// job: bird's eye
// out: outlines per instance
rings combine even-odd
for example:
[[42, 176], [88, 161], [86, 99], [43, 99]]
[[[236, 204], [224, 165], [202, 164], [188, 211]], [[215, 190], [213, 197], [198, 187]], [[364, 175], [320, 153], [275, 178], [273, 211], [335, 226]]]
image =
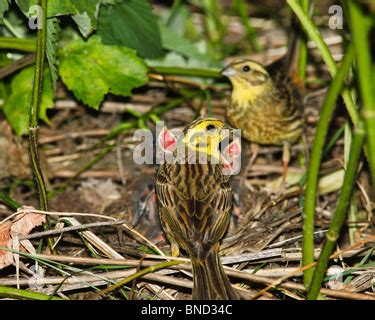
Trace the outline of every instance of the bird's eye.
[[217, 129], [216, 128], [214, 125], [210, 124], [206, 126], [206, 131], [209, 131]]
[[243, 66], [242, 70], [244, 71], [242, 72], [249, 72], [250, 71], [250, 67], [248, 65], [244, 65], [246, 66]]

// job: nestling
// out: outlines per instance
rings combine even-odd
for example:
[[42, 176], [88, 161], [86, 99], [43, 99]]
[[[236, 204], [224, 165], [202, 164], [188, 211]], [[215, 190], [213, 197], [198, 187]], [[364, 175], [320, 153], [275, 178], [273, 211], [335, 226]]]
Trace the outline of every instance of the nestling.
[[[203, 118], [195, 121], [185, 128], [182, 141], [184, 147], [186, 151], [185, 162], [180, 163], [177, 159], [170, 163], [166, 162], [160, 166], [157, 174], [156, 189], [159, 206], [160, 219], [165, 232], [172, 245], [172, 254], [177, 255], [179, 247], [187, 252], [191, 260], [193, 269], [193, 299], [216, 300], [240, 299], [225, 273], [219, 258], [219, 243], [228, 229], [233, 202], [232, 190], [229, 181], [231, 176], [224, 172], [232, 167], [232, 162], [225, 161], [225, 155], [229, 154], [240, 159], [240, 139], [230, 143], [221, 151], [221, 145], [228, 135], [232, 135], [233, 129], [219, 120], [211, 118]], [[160, 146], [168, 146], [166, 152], [171, 146], [171, 133], [161, 133]], [[199, 160], [191, 163], [188, 154], [195, 154], [199, 157], [198, 153], [206, 156], [207, 162], [202, 164]], [[166, 145], [163, 140], [165, 136], [168, 141]]]

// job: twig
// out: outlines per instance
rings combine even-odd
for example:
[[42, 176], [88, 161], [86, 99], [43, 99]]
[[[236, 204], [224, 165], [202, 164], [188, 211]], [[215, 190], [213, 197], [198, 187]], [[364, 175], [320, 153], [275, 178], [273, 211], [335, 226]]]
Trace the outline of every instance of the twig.
[[142, 239], [146, 244], [160, 255], [163, 256], [165, 255], [158, 247], [145, 237], [134, 228], [127, 224], [128, 223], [123, 223], [122, 226], [136, 237], [138, 237]]
[[[90, 231], [82, 231], [82, 236], [90, 243], [100, 251], [107, 256], [111, 258], [123, 259], [124, 258], [111, 247], [92, 232]], [[82, 225], [75, 218], [69, 217], [62, 218], [73, 226], [79, 227]]]
[[[82, 178], [108, 178], [119, 179], [119, 174], [117, 170], [116, 171], [112, 170], [89, 170], [80, 174], [81, 179]], [[72, 170], [58, 170], [53, 173], [54, 178], [62, 178], [66, 179], [71, 178], [75, 178], [77, 174], [77, 172]]]
[[0, 79], [2, 79], [15, 72], [18, 70], [23, 68], [31, 64], [35, 61], [35, 54], [29, 54], [17, 60], [10, 64], [5, 66], [0, 69]]
[[139, 271], [137, 270], [136, 272], [115, 284], [112, 285], [105, 289], [101, 290], [101, 291], [97, 293], [100, 295], [105, 295], [112, 291], [117, 289], [138, 278], [150, 273], [172, 266], [183, 263], [184, 262], [173, 260], [175, 261], [169, 261], [150, 266]]
[[[316, 262], [313, 262], [308, 265], [302, 267], [293, 272], [288, 275], [277, 280], [270, 284], [264, 289], [263, 289], [257, 294], [262, 294], [263, 292], [267, 291], [272, 288], [276, 287], [280, 285], [289, 278], [299, 274], [299, 273], [316, 266]], [[375, 241], [375, 236], [370, 236], [360, 241], [349, 247], [342, 250], [338, 251], [332, 255], [331, 255], [330, 259], [334, 259], [340, 256], [345, 252], [347, 252], [362, 246], [367, 243]], [[307, 292], [307, 287], [306, 290]]]
[[58, 234], [59, 235], [66, 232], [81, 230], [90, 228], [107, 226], [111, 226], [121, 224], [125, 222], [125, 220], [117, 220], [119, 221], [103, 222], [98, 222], [79, 225], [76, 226], [66, 227], [59, 229], [55, 230], [51, 230], [35, 233], [24, 236], [19, 236], [18, 239], [21, 240], [28, 240], [36, 238], [45, 237], [45, 236], [54, 235]]
[[[15, 213], [0, 221], [0, 225], [10, 220], [18, 215], [23, 214], [32, 213], [36, 213], [54, 216], [72, 217], [77, 216], [84, 216], [101, 218], [111, 220], [117, 222], [119, 221], [117, 219], [109, 216], [89, 213], [64, 212], [49, 212], [41, 210], [36, 210], [31, 207], [23, 207]], [[121, 225], [127, 230], [135, 236], [143, 240], [145, 244], [146, 244], [151, 248], [161, 255], [165, 254], [154, 244], [135, 229], [128, 225], [126, 222], [122, 221]], [[72, 223], [81, 228], [82, 226], [78, 221], [74, 219], [75, 220], [71, 220]], [[54, 230], [53, 232], [58, 232]]]
[[109, 130], [107, 129], [92, 129], [94, 130], [90, 130], [75, 132], [68, 132], [61, 134], [51, 136], [43, 137], [40, 138], [39, 141], [40, 144], [44, 144], [63, 140], [70, 138], [73, 139], [79, 137], [100, 137], [104, 135], [108, 134]]
[[19, 210], [15, 213], [0, 221], [0, 225], [10, 220], [19, 215], [22, 215], [30, 213], [35, 213], [53, 216], [60, 216], [71, 217], [78, 216], [85, 217], [83, 216], [90, 217], [95, 217], [115, 221], [118, 219], [109, 216], [97, 214], [89, 213], [66, 212], [50, 212], [41, 210], [37, 210], [31, 207], [24, 207], [26, 206], [19, 208]]
[[269, 258], [280, 257], [282, 253], [282, 249], [280, 248], [276, 248], [278, 249], [265, 250], [258, 252], [252, 253], [248, 253], [237, 255], [225, 256], [221, 257], [221, 262], [224, 264], [229, 264], [245, 262], [259, 260], [261, 260]]
[[172, 82], [186, 85], [188, 86], [197, 88], [201, 90], [224, 90], [229, 88], [230, 87], [224, 85], [219, 87], [216, 85], [212, 85], [202, 84], [191, 80], [187, 80], [187, 79], [175, 76], [169, 76], [158, 74], [149, 73], [148, 76], [151, 80], [152, 79], [165, 82]]
[[[266, 247], [270, 248], [274, 247], [278, 247], [286, 243], [295, 241], [302, 238], [303, 236], [304, 235], [301, 235], [297, 236], [290, 238], [284, 240], [267, 246]], [[314, 232], [314, 235], [318, 235], [323, 234], [327, 232], [327, 230], [319, 230]]]

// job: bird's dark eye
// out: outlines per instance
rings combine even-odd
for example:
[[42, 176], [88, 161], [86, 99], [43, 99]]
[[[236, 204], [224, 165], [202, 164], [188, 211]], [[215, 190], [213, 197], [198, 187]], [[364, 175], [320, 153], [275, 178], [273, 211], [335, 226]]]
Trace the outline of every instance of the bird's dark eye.
[[244, 65], [246, 66], [243, 66], [242, 70], [245, 72], [249, 72], [250, 71], [250, 67], [248, 65]]
[[214, 125], [210, 124], [206, 126], [206, 131], [209, 131], [217, 129], [216, 128]]

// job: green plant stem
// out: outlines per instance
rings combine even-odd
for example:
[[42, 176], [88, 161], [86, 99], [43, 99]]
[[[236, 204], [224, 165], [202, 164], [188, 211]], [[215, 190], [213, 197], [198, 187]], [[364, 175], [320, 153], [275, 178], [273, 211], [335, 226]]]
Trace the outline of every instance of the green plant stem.
[[[299, 53], [298, 58], [298, 70], [299, 76], [303, 81], [306, 77], [306, 73], [307, 57], [307, 38], [305, 34], [301, 34], [300, 37]], [[301, 6], [303, 10], [308, 17], [309, 14], [309, 9], [310, 1], [308, 0], [300, 0], [301, 4]]]
[[151, 71], [155, 71], [162, 74], [171, 75], [179, 75], [197, 77], [218, 78], [222, 77], [220, 73], [220, 69], [212, 68], [193, 68], [177, 67], [155, 66], [151, 66], [150, 69]]
[[[352, 64], [354, 56], [354, 51], [352, 46], [349, 46], [348, 50], [343, 59], [341, 67], [339, 69], [328, 90], [323, 104], [320, 110], [320, 114], [312, 147], [310, 160], [307, 172], [304, 212], [303, 239], [303, 243], [302, 247], [303, 253], [303, 257], [302, 261], [304, 266], [314, 262], [314, 230], [315, 214], [317, 190], [319, 176], [319, 172], [324, 146], [330, 123], [335, 107], [337, 99], [342, 89], [344, 81]], [[313, 273], [313, 269], [311, 268], [304, 271], [304, 282], [307, 289], [309, 287]]]
[[65, 300], [60, 298], [46, 295], [41, 293], [24, 290], [18, 289], [13, 288], [4, 286], [0, 286], [0, 296], [18, 299], [22, 299], [43, 300]]
[[248, 6], [244, 0], [235, 0], [234, 2], [234, 6], [240, 17], [243, 26], [244, 26], [247, 37], [248, 38], [253, 50], [256, 52], [260, 52], [261, 50], [257, 37], [257, 35], [254, 29], [249, 21], [248, 12]]
[[222, 40], [226, 30], [226, 26], [222, 22], [221, 18], [223, 15], [221, 4], [216, 0], [201, 0], [197, 1], [192, 2], [199, 6], [203, 10], [204, 14], [204, 22], [207, 35], [210, 43], [221, 47]]
[[28, 39], [24, 38], [22, 39], [10, 37], [0, 37], [0, 49], [4, 49], [11, 50], [26, 52], [35, 52], [36, 50], [36, 43], [34, 39]]
[[356, 126], [350, 152], [348, 163], [345, 174], [342, 189], [338, 200], [338, 204], [333, 216], [329, 229], [326, 235], [326, 241], [318, 260], [308, 292], [308, 299], [311, 300], [317, 299], [329, 261], [329, 259], [333, 251], [340, 234], [340, 231], [345, 221], [350, 203], [354, 187], [357, 174], [360, 157], [365, 137], [365, 131], [362, 123], [360, 120]]
[[153, 266], [148, 267], [142, 270], [135, 273], [130, 276], [103, 290], [98, 293], [101, 295], [103, 295], [123, 286], [132, 281], [149, 273], [157, 271], [175, 265], [186, 263], [185, 261], [173, 260], [171, 261], [163, 262]]
[[[29, 152], [34, 176], [36, 183], [40, 210], [49, 211], [47, 190], [44, 179], [42, 170], [40, 165], [40, 161], [38, 149], [38, 134], [39, 126], [38, 128], [39, 113], [42, 96], [42, 88], [46, 49], [47, 21], [46, 12], [47, 14], [47, 0], [39, 0], [38, 3], [42, 10], [42, 28], [38, 30], [34, 77], [29, 118]], [[48, 238], [49, 245], [54, 253], [53, 238]], [[49, 226], [48, 219], [44, 226], [46, 230]]]
[[208, 117], [212, 117], [213, 116], [212, 111], [212, 106], [211, 95], [209, 90], [205, 90], [204, 92], [205, 94], [205, 98], [207, 106], [207, 115]]
[[82, 173], [88, 170], [92, 167], [106, 155], [117, 145], [114, 143], [112, 144], [107, 146], [103, 149], [100, 152], [94, 159], [89, 162], [77, 172], [74, 176], [74, 178], [75, 178], [79, 177]]
[[0, 68], [0, 80], [6, 77], [11, 74], [16, 72], [21, 69], [25, 68], [25, 67], [34, 63], [35, 59], [35, 55], [36, 54], [33, 53], [25, 55], [23, 57], [15, 61], [4, 66], [5, 67]]
[[362, 103], [363, 103], [363, 114], [366, 125], [368, 144], [369, 149], [368, 158], [371, 170], [372, 181], [372, 185], [375, 186], [375, 102], [372, 84], [372, 69], [371, 52], [369, 38], [369, 33], [372, 21], [364, 13], [357, 2], [350, 0], [348, 6], [350, 14], [351, 28], [353, 41], [355, 52], [356, 63], [358, 70], [359, 89]]
[[[309, 17], [305, 13], [302, 7], [299, 5], [298, 0], [287, 0], [287, 2], [297, 16], [308, 35], [315, 43], [322, 56], [323, 59], [332, 77], [336, 76], [337, 70], [337, 66], [328, 47], [324, 41], [317, 28]], [[358, 125], [357, 124], [360, 118], [359, 113], [350, 93], [348, 89], [344, 88], [342, 92], [342, 96], [346, 106], [348, 112], [354, 125]]]
[[3, 22], [5, 27], [17, 38], [22, 38], [22, 35], [16, 30], [7, 18], [3, 18]]
[[174, 0], [171, 8], [169, 14], [168, 19], [167, 17], [166, 25], [169, 26], [173, 23], [174, 19], [177, 17], [182, 4], [182, 1], [180, 0]]
[[31, 161], [38, 191], [40, 208], [44, 211], [48, 211], [48, 203], [46, 186], [43, 177], [43, 173], [40, 166], [38, 147], [38, 126], [39, 112], [42, 96], [42, 86], [45, 57], [47, 26], [46, 19], [47, 5], [47, 0], [40, 0], [38, 2], [42, 9], [43, 14], [42, 23], [42, 28], [38, 30], [37, 42], [36, 59], [31, 104], [29, 118], [29, 145]]
[[17, 210], [20, 206], [21, 208], [21, 204], [17, 202], [10, 197], [6, 194], [2, 192], [0, 192], [0, 201], [2, 202], [11, 209], [13, 210]]

